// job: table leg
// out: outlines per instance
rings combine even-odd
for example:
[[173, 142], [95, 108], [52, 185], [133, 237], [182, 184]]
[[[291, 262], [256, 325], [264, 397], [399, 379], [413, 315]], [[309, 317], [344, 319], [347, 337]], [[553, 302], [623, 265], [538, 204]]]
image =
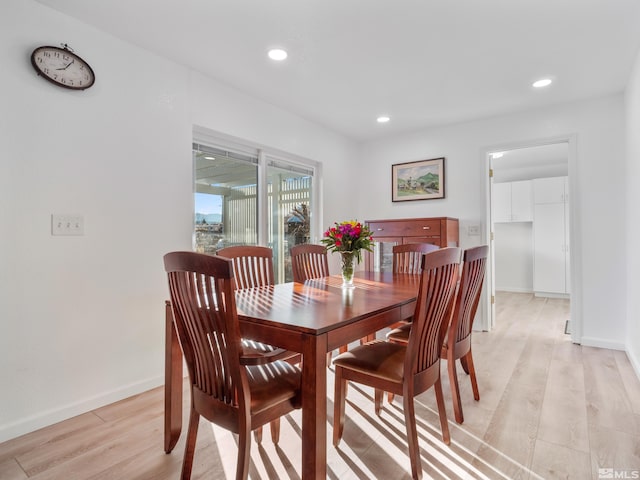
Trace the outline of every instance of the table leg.
[[305, 337], [303, 345], [302, 380], [302, 480], [326, 479], [326, 450], [327, 446], [326, 427], [327, 397], [327, 378], [326, 369], [327, 339], [326, 335]]
[[181, 434], [182, 420], [182, 381], [183, 377], [182, 354], [174, 324], [173, 319], [171, 303], [166, 300], [165, 309], [165, 389], [164, 395], [165, 399], [164, 422], [164, 449], [166, 453], [170, 453], [175, 446]]

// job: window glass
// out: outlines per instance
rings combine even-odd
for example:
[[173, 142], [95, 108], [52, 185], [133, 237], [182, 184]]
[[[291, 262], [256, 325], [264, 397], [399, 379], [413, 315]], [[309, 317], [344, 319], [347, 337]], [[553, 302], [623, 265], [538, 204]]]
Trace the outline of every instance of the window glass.
[[268, 208], [268, 223], [269, 245], [274, 249], [274, 266], [276, 278], [287, 282], [293, 280], [291, 265], [290, 248], [295, 245], [310, 242], [310, 229], [312, 178], [310, 171], [290, 165], [285, 165], [280, 162], [270, 161], [267, 168]]
[[195, 171], [195, 220], [195, 250], [204, 253], [213, 253], [220, 248], [235, 245], [257, 245], [257, 158], [194, 144], [193, 152]]

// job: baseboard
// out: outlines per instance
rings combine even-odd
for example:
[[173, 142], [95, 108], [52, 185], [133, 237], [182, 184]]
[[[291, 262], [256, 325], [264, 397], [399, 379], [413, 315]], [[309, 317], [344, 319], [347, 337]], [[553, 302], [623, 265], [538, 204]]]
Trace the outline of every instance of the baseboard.
[[625, 351], [626, 349], [624, 344], [619, 342], [614, 342], [598, 338], [588, 337], [582, 337], [579, 343], [584, 346], [603, 348], [614, 350], [618, 350]]
[[640, 362], [636, 354], [631, 348], [627, 348], [626, 350], [627, 356], [631, 364], [631, 365], [635, 372], [639, 380], [640, 378]]
[[497, 287], [496, 285], [495, 289], [496, 291], [514, 293], [532, 293], [531, 289], [516, 287]]
[[90, 411], [157, 387], [164, 384], [164, 377], [160, 376], [127, 385], [115, 390], [69, 404], [14, 421], [8, 424], [0, 425], [0, 443], [36, 430]]
[[535, 297], [554, 298], [559, 298], [568, 299], [570, 298], [570, 294], [562, 293], [542, 292], [535, 292], [534, 295]]

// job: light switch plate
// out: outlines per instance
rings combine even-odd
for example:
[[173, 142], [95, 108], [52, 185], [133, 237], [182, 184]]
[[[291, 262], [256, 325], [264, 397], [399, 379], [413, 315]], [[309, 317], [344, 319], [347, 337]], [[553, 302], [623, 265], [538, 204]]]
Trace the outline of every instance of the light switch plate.
[[476, 223], [472, 224], [469, 224], [467, 229], [468, 235], [469, 236], [479, 236], [481, 233], [481, 228], [480, 224]]
[[52, 235], [80, 236], [84, 235], [84, 219], [82, 215], [76, 214], [52, 214], [51, 221]]

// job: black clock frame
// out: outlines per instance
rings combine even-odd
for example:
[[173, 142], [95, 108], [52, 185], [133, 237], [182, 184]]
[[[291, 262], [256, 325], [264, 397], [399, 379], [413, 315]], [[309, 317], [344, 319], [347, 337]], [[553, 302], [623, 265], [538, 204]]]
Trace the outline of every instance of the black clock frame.
[[[95, 74], [88, 62], [74, 52], [65, 43], [63, 46], [59, 47], [47, 45], [40, 46], [34, 49], [31, 55], [31, 63], [38, 75], [53, 84], [60, 87], [72, 90], [86, 90], [95, 84]], [[45, 74], [37, 64], [35, 57], [37, 52], [43, 49], [50, 49], [59, 51], [64, 54], [70, 56], [86, 65], [87, 68], [91, 77], [90, 81], [87, 85], [77, 86], [69, 85], [59, 82]]]

